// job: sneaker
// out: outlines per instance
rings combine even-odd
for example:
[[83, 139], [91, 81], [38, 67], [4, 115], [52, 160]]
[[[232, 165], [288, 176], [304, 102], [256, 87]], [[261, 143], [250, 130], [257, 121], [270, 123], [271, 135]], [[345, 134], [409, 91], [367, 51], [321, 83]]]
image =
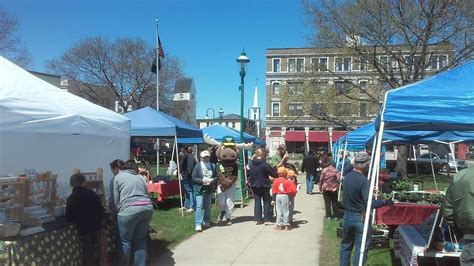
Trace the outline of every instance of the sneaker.
[[261, 225], [265, 223], [263, 221], [259, 221], [255, 223], [257, 224], [255, 225]]
[[265, 222], [265, 225], [273, 225], [273, 223], [268, 221], [269, 222]]
[[232, 225], [231, 219], [226, 219], [226, 224], [228, 225]]
[[283, 229], [278, 225], [276, 225], [274, 229], [276, 231], [280, 231]]
[[202, 226], [200, 225], [196, 225], [195, 230], [197, 232], [202, 232]]
[[331, 217], [326, 217], [324, 218], [326, 221], [330, 221], [331, 219]]
[[290, 231], [292, 229], [290, 225], [286, 225], [284, 230], [286, 231]]
[[336, 221], [340, 219], [337, 217], [332, 217], [332, 220]]
[[211, 226], [212, 225], [208, 222], [207, 222], [202, 225], [206, 228], [210, 228]]
[[217, 221], [218, 223], [224, 221], [225, 211], [222, 211], [219, 215]]
[[184, 211], [187, 213], [193, 213], [194, 211], [194, 209], [190, 208]]

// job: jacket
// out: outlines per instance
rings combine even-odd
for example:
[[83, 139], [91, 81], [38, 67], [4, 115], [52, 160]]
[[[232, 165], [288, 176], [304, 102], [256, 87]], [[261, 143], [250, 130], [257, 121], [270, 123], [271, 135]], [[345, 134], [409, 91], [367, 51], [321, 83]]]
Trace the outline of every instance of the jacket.
[[132, 170], [121, 170], [114, 178], [113, 190], [114, 204], [118, 213], [123, 211], [133, 203], [140, 202], [149, 202], [151, 205], [151, 201], [148, 195], [148, 191], [146, 182], [144, 177], [138, 174]]
[[313, 176], [316, 175], [317, 169], [319, 168], [319, 164], [318, 160], [316, 156], [312, 154], [310, 154], [303, 158], [302, 164], [301, 171]]
[[272, 193], [273, 195], [280, 194], [286, 194], [292, 196], [296, 195], [296, 186], [293, 181], [281, 177], [274, 180], [272, 188]]
[[321, 173], [319, 187], [320, 185], [320, 190], [329, 191], [333, 192], [338, 190], [339, 187], [340, 175], [336, 168], [331, 165], [323, 169]]
[[195, 193], [204, 194], [215, 191], [217, 180], [217, 176], [216, 165], [212, 163], [211, 162], [212, 175], [212, 179], [213, 179], [209, 185], [207, 187], [203, 185], [203, 175], [202, 170], [201, 163], [197, 163], [192, 173], [193, 188]]
[[187, 154], [184, 158], [182, 163], [181, 168], [183, 178], [187, 178], [191, 179], [192, 177], [192, 173], [196, 164], [196, 160], [193, 154]]
[[70, 195], [67, 200], [66, 211], [66, 219], [68, 222], [72, 222], [76, 224], [80, 235], [92, 232], [97, 231], [101, 228], [102, 221], [104, 214], [104, 208], [102, 204], [98, 195], [93, 191], [87, 188], [83, 187], [75, 187]]
[[442, 204], [442, 209], [443, 215], [448, 223], [448, 224], [455, 225], [466, 234], [474, 234], [474, 207], [473, 209], [474, 201], [474, 167], [470, 167], [461, 171], [454, 176], [446, 192], [446, 197]]
[[248, 180], [250, 187], [261, 188], [271, 188], [271, 182], [268, 176], [277, 177], [277, 173], [275, 169], [263, 159], [256, 159], [251, 161], [249, 173], [249, 178]]

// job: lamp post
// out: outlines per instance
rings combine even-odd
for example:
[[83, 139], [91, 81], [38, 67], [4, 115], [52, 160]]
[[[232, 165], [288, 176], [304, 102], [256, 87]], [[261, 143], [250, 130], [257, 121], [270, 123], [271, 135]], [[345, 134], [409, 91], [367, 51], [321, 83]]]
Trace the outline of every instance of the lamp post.
[[[241, 83], [239, 89], [241, 94], [240, 125], [240, 142], [244, 144], [244, 139], [243, 135], [244, 129], [244, 123], [243, 119], [244, 115], [244, 78], [246, 74], [246, 69], [247, 63], [251, 62], [250, 61], [248, 57], [246, 55], [245, 51], [242, 51], [241, 55], [236, 60], [240, 67], [240, 71]], [[243, 149], [241, 149], [240, 152], [239, 168], [240, 172], [241, 182], [241, 188], [243, 189], [245, 184], [244, 183], [244, 156]]]
[[328, 149], [332, 154], [333, 152], [332, 147], [333, 131], [333, 127], [329, 127], [328, 129], [329, 137], [329, 149]]
[[224, 112], [223, 108], [222, 107], [218, 110], [220, 121], [220, 125], [222, 122], [222, 120]]
[[[215, 112], [213, 108], [207, 108], [206, 111], [205, 119], [208, 120], [209, 120], [208, 113], [209, 110], [213, 111], [212, 112], [213, 123], [214, 123], [215, 117]], [[209, 126], [209, 121], [207, 121], [207, 126]]]

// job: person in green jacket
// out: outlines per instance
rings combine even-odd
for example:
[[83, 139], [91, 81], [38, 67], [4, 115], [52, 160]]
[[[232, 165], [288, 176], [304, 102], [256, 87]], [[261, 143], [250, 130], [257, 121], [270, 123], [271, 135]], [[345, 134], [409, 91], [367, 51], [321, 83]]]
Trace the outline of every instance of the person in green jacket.
[[450, 226], [455, 226], [464, 233], [463, 242], [464, 240], [464, 249], [460, 257], [461, 265], [474, 265], [474, 184], [474, 166], [461, 171], [454, 176], [446, 192], [446, 197], [442, 204], [442, 209], [443, 215]]

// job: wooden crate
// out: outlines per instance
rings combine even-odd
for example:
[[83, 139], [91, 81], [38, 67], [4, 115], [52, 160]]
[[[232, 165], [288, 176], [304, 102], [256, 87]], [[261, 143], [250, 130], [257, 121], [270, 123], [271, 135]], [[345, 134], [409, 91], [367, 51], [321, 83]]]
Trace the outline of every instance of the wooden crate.
[[6, 219], [20, 220], [21, 215], [23, 209], [25, 205], [25, 201], [26, 177], [24, 176], [20, 176], [16, 178], [7, 177], [5, 178], [0, 178], [0, 210], [5, 212]]

